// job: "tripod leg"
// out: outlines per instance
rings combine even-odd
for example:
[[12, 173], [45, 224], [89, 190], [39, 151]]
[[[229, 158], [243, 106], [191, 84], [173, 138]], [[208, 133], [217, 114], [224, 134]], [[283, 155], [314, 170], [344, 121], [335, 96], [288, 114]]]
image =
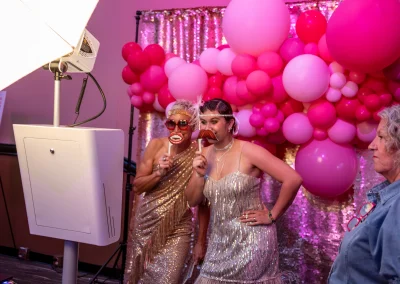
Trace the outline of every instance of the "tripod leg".
[[90, 283], [90, 284], [94, 283], [94, 282], [98, 276], [101, 272], [107, 265], [112, 259], [116, 254], [118, 251], [120, 254], [120, 249], [122, 248], [122, 244], [121, 243], [118, 247], [105, 263], [103, 265], [91, 280]]

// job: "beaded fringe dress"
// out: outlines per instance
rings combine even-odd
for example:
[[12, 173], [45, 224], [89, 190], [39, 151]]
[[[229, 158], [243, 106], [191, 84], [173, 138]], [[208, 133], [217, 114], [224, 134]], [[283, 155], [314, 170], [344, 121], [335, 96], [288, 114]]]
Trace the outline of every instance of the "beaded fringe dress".
[[192, 143], [190, 147], [174, 157], [173, 166], [151, 191], [145, 193], [141, 198], [134, 221], [135, 223], [131, 238], [131, 242], [133, 257], [129, 257], [133, 262], [127, 263], [127, 267], [124, 283], [134, 284], [138, 283], [149, 284], [163, 283], [178, 284], [182, 283], [183, 279], [186, 275], [185, 270], [191, 258], [189, 253], [192, 240], [193, 225], [192, 218], [192, 212], [188, 206], [187, 201], [184, 195], [184, 190], [191, 176], [193, 159], [197, 148], [195, 143]]
[[211, 231], [205, 258], [200, 274], [194, 284], [216, 284], [249, 283], [267, 284], [296, 283], [296, 278], [290, 273], [279, 273], [279, 257], [276, 225], [260, 226], [250, 226], [240, 223], [239, 218], [246, 210], [259, 210], [263, 209], [261, 198], [261, 179], [245, 174], [240, 172], [240, 156], [237, 170], [218, 180], [208, 177], [204, 189], [204, 194], [210, 203], [211, 212], [210, 227]]

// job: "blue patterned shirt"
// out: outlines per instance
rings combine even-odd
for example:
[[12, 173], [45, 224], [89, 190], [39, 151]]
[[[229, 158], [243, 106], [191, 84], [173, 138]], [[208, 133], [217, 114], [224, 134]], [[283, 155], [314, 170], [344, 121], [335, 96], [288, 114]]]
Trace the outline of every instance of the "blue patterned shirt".
[[375, 203], [376, 206], [366, 219], [351, 231], [346, 232], [340, 246], [338, 255], [332, 266], [328, 281], [329, 284], [336, 284], [343, 283], [354, 284], [400, 283], [400, 179], [391, 184], [387, 181], [376, 186], [367, 193], [368, 200]]

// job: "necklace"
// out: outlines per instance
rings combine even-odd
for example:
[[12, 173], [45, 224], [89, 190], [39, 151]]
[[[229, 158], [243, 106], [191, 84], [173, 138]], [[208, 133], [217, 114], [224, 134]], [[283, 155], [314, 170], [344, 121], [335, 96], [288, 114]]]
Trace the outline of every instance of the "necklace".
[[218, 158], [217, 157], [215, 158], [217, 163], [216, 166], [217, 178], [220, 178], [220, 176], [222, 172], [225, 162], [225, 159], [224, 159], [220, 169], [218, 169], [219, 167], [219, 163], [225, 155], [229, 152], [232, 147], [234, 143], [234, 139], [232, 139], [232, 141], [227, 145], [229, 146], [225, 152]]
[[223, 151], [228, 149], [228, 148], [230, 149], [232, 147], [234, 139], [232, 137], [232, 140], [225, 146], [221, 148], [218, 148], [214, 146], [214, 150], [217, 151]]

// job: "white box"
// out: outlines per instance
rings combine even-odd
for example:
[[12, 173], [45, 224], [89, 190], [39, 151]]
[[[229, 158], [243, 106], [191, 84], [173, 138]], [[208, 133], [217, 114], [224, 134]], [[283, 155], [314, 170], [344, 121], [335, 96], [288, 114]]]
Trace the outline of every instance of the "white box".
[[14, 131], [30, 232], [31, 234], [102, 246], [108, 245], [119, 240], [121, 228], [122, 189], [123, 171], [124, 139], [123, 130], [92, 128], [82, 128], [56, 127], [48, 125], [23, 125], [13, 124]]

